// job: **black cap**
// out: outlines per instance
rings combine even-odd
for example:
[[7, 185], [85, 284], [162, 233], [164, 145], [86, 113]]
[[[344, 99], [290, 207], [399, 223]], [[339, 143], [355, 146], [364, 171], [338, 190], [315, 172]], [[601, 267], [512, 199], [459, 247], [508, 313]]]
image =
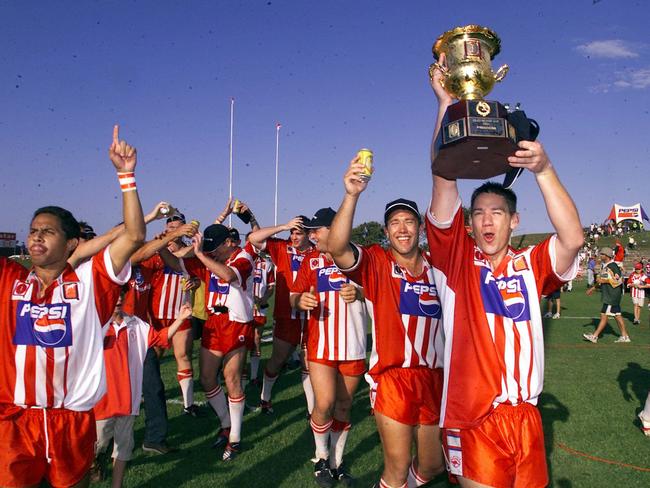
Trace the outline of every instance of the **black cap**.
[[307, 229], [314, 229], [322, 227], [330, 227], [335, 216], [336, 216], [336, 212], [330, 207], [326, 207], [318, 210], [312, 219], [307, 219], [303, 220], [303, 227]]
[[302, 225], [298, 227], [294, 227], [290, 230], [292, 230], [295, 228], [301, 229], [303, 228], [305, 224], [310, 222], [310, 219], [307, 217], [303, 215], [299, 215], [295, 217], [301, 219], [302, 223]]
[[241, 240], [239, 231], [235, 228], [231, 228], [229, 229], [230, 235], [230, 237], [235, 240], [237, 241]]
[[203, 235], [203, 252], [209, 253], [213, 251], [223, 243], [228, 238], [232, 238], [230, 231], [226, 226], [219, 224], [213, 224], [204, 229]]
[[98, 235], [94, 231], [93, 227], [87, 224], [84, 224], [80, 226], [80, 237], [84, 239], [88, 240], [92, 239]]
[[168, 223], [175, 221], [181, 221], [184, 225], [186, 222], [185, 215], [180, 212], [176, 211], [173, 215], [169, 216], [166, 221]]
[[384, 223], [388, 223], [388, 219], [392, 213], [398, 210], [405, 210], [410, 212], [414, 214], [421, 224], [421, 216], [417, 204], [413, 201], [401, 198], [400, 198], [386, 204], [384, 216]]

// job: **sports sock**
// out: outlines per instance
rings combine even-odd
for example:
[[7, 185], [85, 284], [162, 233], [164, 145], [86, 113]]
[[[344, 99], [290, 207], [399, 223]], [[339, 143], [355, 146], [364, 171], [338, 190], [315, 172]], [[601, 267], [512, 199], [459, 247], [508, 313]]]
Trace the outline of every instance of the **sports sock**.
[[383, 478], [380, 479], [379, 487], [382, 488], [407, 488], [407, 483], [405, 483], [401, 485], [398, 487], [394, 487], [386, 482], [385, 482]]
[[183, 403], [185, 408], [186, 408], [194, 404], [193, 391], [193, 373], [192, 369], [186, 369], [177, 371], [177, 377], [183, 398]]
[[206, 393], [206, 397], [209, 403], [219, 418], [221, 423], [221, 428], [229, 428], [231, 425], [231, 421], [228, 407], [223, 389], [219, 385], [212, 390]]
[[333, 419], [330, 436], [330, 453], [329, 457], [330, 463], [330, 468], [335, 469], [341, 465], [346, 442], [351, 425], [349, 422], [341, 421]]
[[409, 470], [407, 481], [408, 488], [414, 488], [419, 487], [425, 484], [431, 480], [424, 479], [417, 471], [416, 463], [416, 459], [417, 458], [413, 457]]
[[644, 409], [639, 413], [639, 417], [647, 421], [645, 422], [650, 422], [650, 391], [649, 391], [645, 402]]
[[245, 401], [245, 395], [236, 398], [228, 397], [229, 410], [231, 421], [231, 428], [229, 438], [230, 443], [240, 442], [241, 438], [241, 430], [243, 419]]
[[271, 400], [271, 395], [274, 383], [275, 383], [279, 375], [270, 376], [266, 370], [264, 372], [263, 385], [261, 395], [261, 400], [267, 402]]
[[318, 459], [328, 459], [329, 454], [328, 443], [330, 435], [330, 431], [333, 421], [331, 418], [328, 422], [322, 425], [317, 424], [312, 420], [309, 421], [313, 432], [315, 443], [315, 457]]
[[311, 382], [308, 371], [302, 369], [302, 383], [307, 403], [308, 412], [311, 416], [315, 402], [314, 398], [314, 394]]

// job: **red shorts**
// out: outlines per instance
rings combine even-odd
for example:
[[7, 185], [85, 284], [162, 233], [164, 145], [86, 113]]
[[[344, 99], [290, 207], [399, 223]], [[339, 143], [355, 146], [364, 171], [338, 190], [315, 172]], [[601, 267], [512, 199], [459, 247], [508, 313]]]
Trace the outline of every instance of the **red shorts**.
[[261, 328], [265, 326], [267, 321], [267, 320], [266, 316], [254, 316], [253, 319], [253, 327], [257, 327]]
[[[301, 343], [301, 337], [304, 344], [306, 340], [306, 319], [296, 319], [286, 318], [284, 319], [275, 319], [273, 336], [279, 339], [289, 343], [294, 346], [296, 346]], [[303, 337], [303, 329], [305, 333]]]
[[54, 487], [70, 486], [79, 482], [89, 470], [94, 458], [94, 445], [96, 440], [95, 419], [92, 411], [80, 412], [63, 409], [34, 409], [23, 409], [10, 419], [0, 420], [0, 486], [10, 487], [15, 486], [38, 485], [41, 480], [45, 479]]
[[201, 341], [202, 347], [213, 351], [217, 351], [225, 355], [232, 351], [241, 347], [250, 348], [254, 341], [254, 330], [251, 324], [253, 322], [245, 323], [231, 321], [227, 313], [217, 315], [211, 314], [204, 325]]
[[[170, 326], [176, 319], [158, 319], [151, 316], [151, 326], [153, 326], [155, 330], [159, 331]], [[189, 319], [186, 319], [181, 325], [178, 329], [178, 331], [188, 330], [192, 328], [191, 323]]]
[[394, 367], [373, 378], [375, 384], [371, 389], [371, 405], [375, 412], [379, 413], [406, 425], [434, 425], [438, 423], [440, 415], [440, 407], [443, 382], [442, 368], [432, 369], [424, 367], [418, 368], [404, 368]]
[[518, 406], [500, 405], [478, 426], [470, 429], [443, 429], [443, 445], [449, 472], [453, 475], [459, 476], [497, 488], [546, 487], [549, 481], [547, 471], [542, 422], [538, 409], [530, 404], [524, 403]]
[[366, 364], [364, 359], [343, 361], [335, 361], [323, 359], [314, 359], [308, 356], [308, 361], [324, 365], [337, 370], [342, 376], [358, 376], [363, 375], [366, 371]]

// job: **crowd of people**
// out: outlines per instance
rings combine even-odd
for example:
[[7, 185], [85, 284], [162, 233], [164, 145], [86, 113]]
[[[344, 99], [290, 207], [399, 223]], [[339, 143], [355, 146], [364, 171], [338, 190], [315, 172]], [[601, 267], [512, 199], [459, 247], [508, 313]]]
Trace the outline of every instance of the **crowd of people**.
[[[136, 148], [120, 139], [117, 125], [109, 151], [122, 191], [123, 223], [103, 235], [91, 236], [87, 224], [80, 225], [69, 211], [54, 206], [37, 209], [31, 221], [27, 243], [32, 269], [0, 257], [0, 327], [3, 368], [0, 379], [0, 486], [34, 486], [45, 480], [53, 486], [88, 486], [91, 468], [113, 437], [113, 486], [120, 486], [133, 451], [133, 421], [144, 398], [145, 424], [144, 450], [166, 454], [167, 414], [159, 361], [160, 349], [173, 348], [185, 415], [199, 414], [194, 400], [192, 354], [192, 305], [202, 317], [198, 376], [209, 405], [219, 419], [213, 440], [224, 462], [233, 462], [245, 446], [243, 371], [250, 352], [252, 381], [259, 365], [259, 325], [263, 325], [271, 288], [275, 288], [272, 354], [262, 369], [260, 412], [273, 416], [272, 392], [283, 366], [297, 348], [300, 352], [303, 386], [315, 447], [314, 481], [319, 487], [350, 486], [353, 480], [345, 460], [345, 443], [353, 432], [350, 420], [351, 401], [364, 375], [370, 386], [370, 400], [381, 442], [384, 466], [376, 487], [419, 487], [445, 472], [464, 486], [547, 486], [548, 478], [541, 417], [536, 406], [544, 380], [544, 347], [539, 299], [575, 277], [584, 236], [576, 208], [540, 142], [524, 141], [508, 160], [511, 166], [532, 172], [556, 232], [539, 244], [518, 251], [508, 245], [519, 220], [516, 194], [498, 183], [486, 182], [473, 191], [470, 203], [471, 236], [466, 230], [456, 181], [433, 175], [431, 203], [422, 216], [415, 201], [403, 197], [387, 203], [383, 211], [387, 247], [357, 245], [350, 240], [356, 206], [371, 181], [360, 176], [366, 169], [356, 156], [343, 175], [343, 199], [337, 211], [330, 207], [317, 210], [311, 219], [301, 215], [280, 226], [260, 227], [250, 207], [229, 200], [223, 212], [203, 230], [164, 201], [144, 216], [136, 187]], [[434, 135], [440, 130], [442, 116], [453, 101], [440, 85], [441, 71], [435, 70], [431, 83], [440, 107]], [[237, 230], [222, 224], [233, 211], [249, 222], [252, 231], [243, 240]], [[165, 218], [165, 232], [145, 242], [146, 223]], [[420, 249], [420, 227], [425, 226], [429, 251]], [[368, 322], [373, 336], [368, 362], [366, 339]], [[287, 240], [275, 236], [289, 231]]]

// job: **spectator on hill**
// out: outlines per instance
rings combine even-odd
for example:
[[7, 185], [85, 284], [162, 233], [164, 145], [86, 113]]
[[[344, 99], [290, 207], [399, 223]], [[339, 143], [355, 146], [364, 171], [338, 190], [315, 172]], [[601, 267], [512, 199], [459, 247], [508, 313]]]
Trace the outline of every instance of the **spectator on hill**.
[[640, 313], [644, 303], [645, 293], [645, 289], [650, 287], [650, 278], [644, 272], [643, 265], [638, 261], [634, 266], [634, 272], [628, 277], [627, 286], [630, 290], [634, 307], [634, 319], [633, 324], [640, 324]]
[[595, 275], [596, 260], [594, 255], [590, 255], [588, 260], [587, 269], [587, 284], [588, 288], [594, 287]]
[[[546, 296], [547, 304], [547, 311], [544, 316], [544, 318], [560, 319], [561, 303], [561, 295], [562, 287], [558, 288], [558, 289]], [[555, 301], [555, 313], [553, 313], [553, 301]]]

